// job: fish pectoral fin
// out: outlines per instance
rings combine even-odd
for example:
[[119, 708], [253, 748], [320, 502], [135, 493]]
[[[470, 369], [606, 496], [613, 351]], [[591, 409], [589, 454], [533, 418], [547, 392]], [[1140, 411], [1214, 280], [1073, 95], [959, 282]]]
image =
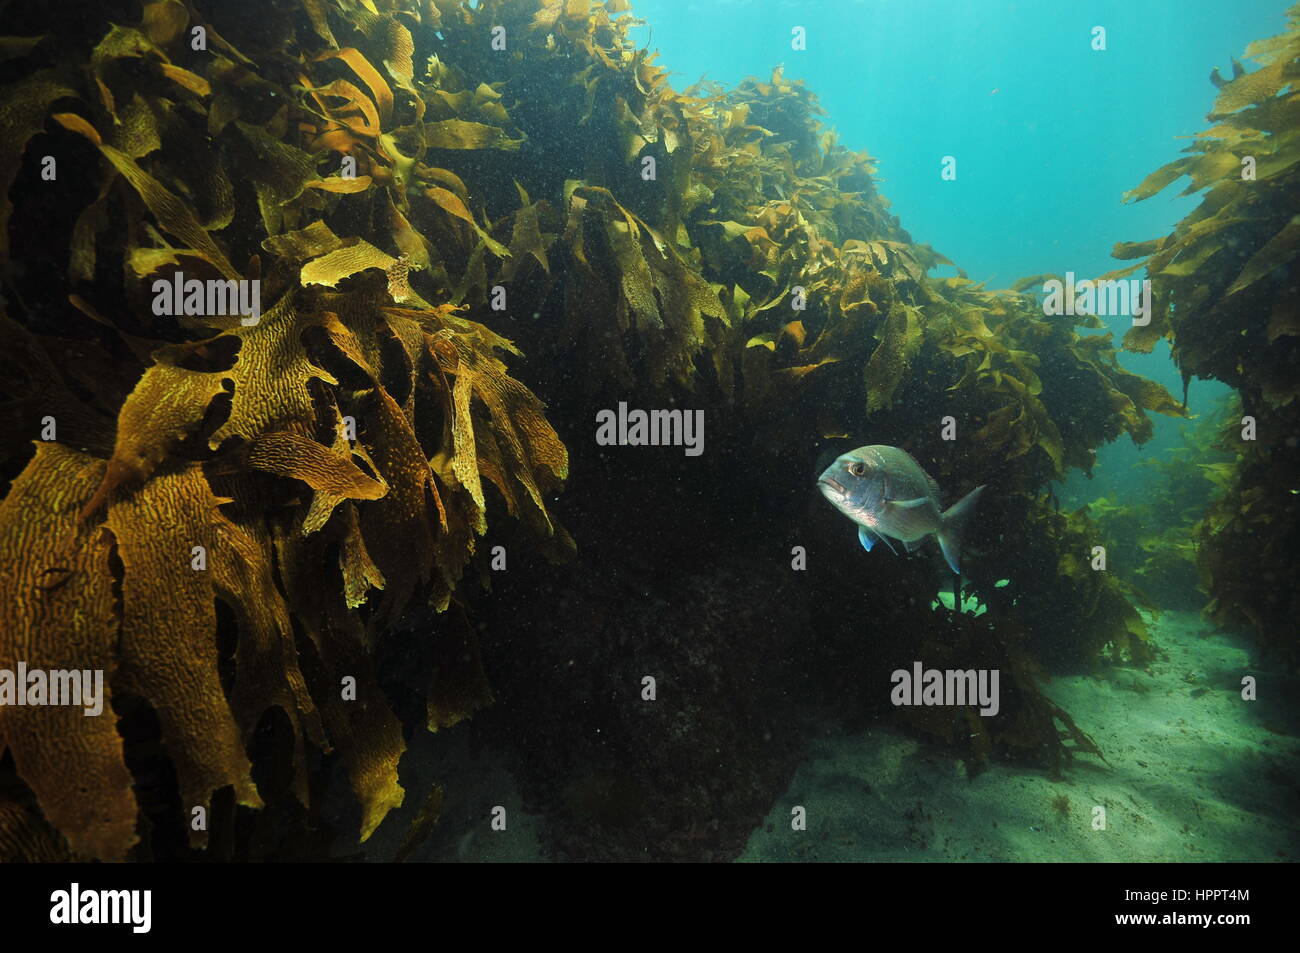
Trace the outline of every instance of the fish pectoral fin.
[[891, 500], [887, 502], [892, 506], [902, 508], [913, 508], [926, 505], [929, 501], [930, 497], [921, 497], [908, 500]]
[[858, 537], [865, 550], [870, 552], [876, 541], [883, 541], [888, 548], [897, 556], [897, 551], [887, 537], [873, 531], [865, 526], [859, 525]]

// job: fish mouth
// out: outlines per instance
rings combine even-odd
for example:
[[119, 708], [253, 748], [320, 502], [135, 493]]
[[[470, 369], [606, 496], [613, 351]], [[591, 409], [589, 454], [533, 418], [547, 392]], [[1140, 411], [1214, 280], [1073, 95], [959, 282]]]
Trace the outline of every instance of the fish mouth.
[[817, 479], [818, 485], [832, 488], [838, 494], [843, 496], [846, 492], [845, 487], [840, 483], [832, 478], [826, 477]]

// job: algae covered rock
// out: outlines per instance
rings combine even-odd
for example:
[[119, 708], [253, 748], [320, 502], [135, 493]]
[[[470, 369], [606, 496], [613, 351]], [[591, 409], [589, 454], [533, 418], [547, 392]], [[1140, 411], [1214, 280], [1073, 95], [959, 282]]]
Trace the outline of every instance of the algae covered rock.
[[[1128, 591], [1084, 565], [1094, 534], [1086, 515], [1057, 513], [1049, 485], [1121, 435], [1148, 440], [1152, 414], [1186, 414], [1163, 387], [1120, 368], [1112, 341], [1046, 315], [1026, 284], [1001, 291], [930, 272], [953, 263], [906, 232], [875, 188], [873, 160], [840, 145], [808, 88], [777, 70], [765, 81], [673, 90], [666, 69], [628, 38], [635, 21], [622, 0], [315, 0], [242, 6], [161, 0], [98, 6], [9, 3], [0, 71], [0, 267], [4, 273], [0, 535], [0, 667], [103, 672], [102, 718], [69, 709], [0, 708], [0, 769], [18, 793], [0, 811], [0, 845], [11, 854], [117, 859], [316, 857], [365, 840], [406, 797], [397, 772], [413, 731], [450, 729], [501, 694], [513, 705], [494, 718], [557, 819], [553, 842], [574, 855], [627, 856], [633, 814], [669, 856], [727, 856], [788, 774], [807, 697], [820, 692], [874, 718], [855, 678], [876, 678], [917, 651], [967, 653], [1014, 674], [1006, 719], [990, 728], [922, 714], [902, 720], [978, 766], [992, 756], [1031, 759], [1055, 771], [1093, 744], [1038, 688], [1038, 661], [1055, 653], [1095, 661], [1103, 650], [1140, 663], [1150, 650]], [[889, 565], [870, 589], [833, 546], [823, 575], [791, 576], [789, 554], [816, 526], [810, 474], [817, 455], [864, 434], [909, 449], [944, 487], [996, 486], [981, 514], [972, 584], [985, 615], [932, 614], [933, 580], [920, 562]], [[593, 412], [625, 402], [706, 413], [711, 449], [697, 468], [606, 452], [589, 436]], [[654, 671], [673, 703], [646, 710], [594, 698]], [[1274, 248], [1222, 292], [1253, 303], [1272, 286]], [[494, 559], [568, 558], [576, 541], [602, 558], [494, 577]], [[428, 790], [402, 856], [435, 821], [441, 792]], [[580, 818], [593, 813], [618, 834], [608, 844], [583, 840]], [[564, 749], [559, 717], [605, 732]], [[704, 830], [682, 819], [722, 804], [730, 821]], [[1289, 340], [1285, 317], [1269, 318], [1270, 340]], [[888, 635], [863, 640], [863, 617]], [[342, 786], [350, 807], [322, 803]]]
[[1300, 274], [1300, 233], [1295, 196], [1300, 166], [1300, 90], [1300, 7], [1291, 7], [1286, 32], [1251, 44], [1245, 54], [1257, 67], [1249, 72], [1235, 60], [1231, 80], [1214, 71], [1210, 79], [1218, 89], [1208, 120], [1214, 124], [1197, 135], [1184, 156], [1150, 174], [1127, 198], [1144, 201], [1187, 176], [1191, 179], [1182, 195], [1205, 191], [1197, 207], [1164, 238], [1116, 245], [1114, 256], [1136, 261], [1117, 275], [1145, 267], [1152, 283], [1154, 303], [1152, 324], [1126, 334], [1125, 347], [1149, 352], [1157, 339], [1167, 338], [1184, 377], [1214, 378], [1232, 386], [1240, 397], [1240, 415], [1224, 427], [1221, 449], [1235, 458], [1233, 467], [1212, 473], [1225, 490], [1198, 527], [1199, 563], [1213, 601], [1210, 612], [1221, 622], [1245, 622], [1255, 629], [1262, 643], [1293, 666], [1300, 657], [1294, 620], [1300, 608], [1293, 584], [1300, 536], [1294, 493], [1300, 476], [1300, 312], [1295, 303]]

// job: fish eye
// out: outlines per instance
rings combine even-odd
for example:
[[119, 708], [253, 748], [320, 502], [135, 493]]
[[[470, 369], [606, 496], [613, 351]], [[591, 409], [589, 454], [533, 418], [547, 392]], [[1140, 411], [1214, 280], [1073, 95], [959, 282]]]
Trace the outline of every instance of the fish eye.
[[851, 475], [860, 477], [864, 475], [866, 471], [865, 463], [860, 462], [853, 462], [848, 468], [849, 472]]

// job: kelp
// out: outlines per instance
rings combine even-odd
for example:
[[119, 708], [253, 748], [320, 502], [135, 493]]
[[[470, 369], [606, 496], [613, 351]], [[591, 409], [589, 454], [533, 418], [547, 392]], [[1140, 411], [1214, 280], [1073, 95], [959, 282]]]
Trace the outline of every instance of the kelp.
[[993, 759], [1040, 761], [1053, 780], [1060, 780], [1074, 759], [1083, 753], [1106, 761], [1095, 741], [1077, 725], [1072, 716], [1043, 693], [1040, 686], [1046, 675], [1029, 650], [1029, 633], [1012, 619], [992, 622], [969, 613], [945, 613], [918, 647], [928, 666], [942, 670], [999, 670], [998, 694], [1000, 709], [996, 717], [983, 717], [975, 706], [905, 706], [896, 710], [895, 718], [910, 730], [959, 752], [969, 777], [974, 777]]
[[1182, 430], [1180, 443], [1137, 465], [1136, 471], [1143, 474], [1144, 491], [1136, 500], [1101, 497], [1087, 503], [1086, 514], [1096, 525], [1116, 572], [1129, 584], [1146, 593], [1160, 593], [1166, 605], [1172, 601], [1188, 609], [1203, 609], [1208, 597], [1198, 580], [1199, 537], [1207, 512], [1218, 509], [1224, 494], [1231, 490], [1236, 469], [1235, 455], [1222, 449], [1226, 432], [1241, 416], [1240, 401], [1234, 395]]
[[1256, 630], [1264, 644], [1293, 664], [1300, 656], [1294, 623], [1297, 608], [1293, 585], [1300, 528], [1295, 521], [1294, 493], [1300, 477], [1300, 436], [1295, 425], [1300, 386], [1300, 323], [1295, 298], [1300, 233], [1294, 200], [1300, 169], [1300, 4], [1289, 9], [1286, 32], [1251, 44], [1245, 54], [1258, 67], [1249, 71], [1234, 59], [1232, 79], [1210, 74], [1218, 91], [1205, 129], [1184, 151], [1186, 155], [1153, 172], [1126, 197], [1131, 201], [1146, 200], [1186, 176], [1191, 179], [1181, 195], [1203, 192], [1198, 206], [1161, 239], [1116, 245], [1114, 256], [1135, 262], [1115, 275], [1145, 267], [1153, 286], [1152, 322], [1125, 335], [1126, 348], [1149, 352], [1156, 340], [1166, 338], [1185, 378], [1217, 379], [1235, 388], [1242, 404], [1236, 420], [1226, 427], [1221, 449], [1236, 458], [1233, 464], [1214, 463], [1207, 474], [1225, 490], [1202, 520], [1196, 533], [1202, 576], [1213, 598], [1211, 613], [1218, 622], [1245, 622]]
[[[0, 709], [0, 741], [26, 794], [4, 809], [4, 851], [37, 858], [64, 844], [70, 856], [108, 860], [148, 857], [152, 840], [126, 753], [135, 741], [113, 714], [150, 709], [185, 815], [271, 807], [282, 792], [255, 781], [254, 740], [274, 722], [280, 759], [273, 767], [304, 818], [313, 813], [319, 755], [342, 766], [360, 810], [357, 837], [364, 841], [405, 796], [396, 771], [407, 742], [379, 683], [374, 645], [410, 606], [449, 609], [491, 520], [514, 515], [556, 556], [573, 545], [546, 505], [567, 474], [567, 454], [538, 401], [502, 361], [519, 350], [451, 302], [445, 255], [462, 265], [475, 243], [508, 257], [480, 225], [456, 174], [421, 163], [439, 149], [512, 149], [517, 143], [490, 89], [474, 100], [450, 99], [416, 81], [409, 21], [421, 8], [378, 15], [350, 4], [314, 3], [307, 32], [284, 22], [263, 34], [176, 0], [149, 0], [139, 24], [107, 24], [90, 50], [50, 43], [50, 64], [1, 89], [1, 261], [11, 282], [9, 237], [30, 226], [29, 186], [15, 187], [29, 139], [48, 128], [62, 181], [94, 182], [69, 231], [62, 322], [80, 349], [62, 347], [15, 294], [3, 316], [6, 431], [36, 442], [5, 447], [14, 480], [0, 505], [3, 605], [0, 669], [97, 669], [105, 674], [104, 715], [87, 718], [78, 707]], [[261, 282], [261, 314], [159, 314], [151, 288], [176, 276]], [[429, 682], [429, 730], [454, 724], [489, 700], [480, 667], [459, 662]], [[448, 658], [477, 658], [473, 633], [457, 623], [428, 637], [449, 642]], [[85, 361], [99, 351], [114, 355], [128, 381], [86, 376]], [[190, 849], [208, 846], [208, 825], [186, 823]], [[210, 49], [197, 52], [189, 43], [189, 27], [204, 27]], [[299, 51], [295, 69], [281, 68], [289, 51]]]
[[1300, 523], [1293, 503], [1300, 483], [1300, 463], [1296, 451], [1295, 419], [1260, 415], [1258, 441], [1243, 441], [1241, 418], [1235, 415], [1223, 425], [1216, 448], [1230, 460], [1209, 465], [1204, 474], [1221, 489], [1194, 531], [1202, 587], [1212, 596], [1205, 612], [1219, 624], [1242, 624], [1253, 630], [1264, 648], [1293, 668], [1300, 663], [1300, 641], [1296, 637], [1294, 621], [1300, 609], [1300, 599], [1292, 582], [1296, 569], [1296, 548], [1300, 543]]
[[[1056, 513], [1052, 521], [1059, 536], [1061, 553], [1056, 568], [1057, 575], [1071, 581], [1070, 592], [1079, 602], [1069, 614], [1072, 626], [1079, 628], [1079, 637], [1068, 644], [1086, 658], [1089, 650], [1094, 653], [1108, 648], [1115, 662], [1128, 661], [1144, 666], [1153, 656], [1146, 625], [1134, 602], [1146, 603], [1123, 578], [1100, 569], [1094, 550], [1102, 536], [1089, 517], [1088, 508], [1084, 507], [1073, 513]], [[1066, 607], [1058, 605], [1058, 612]]]
[[[544, 4], [523, 34], [529, 81], [553, 90], [545, 101], [514, 97], [524, 61], [484, 55], [477, 38], [496, 23], [513, 39], [521, 5], [498, 2], [444, 16], [435, 72], [464, 93], [470, 89], [465, 62], [479, 66], [536, 157], [530, 164], [499, 154], [462, 177], [469, 191], [506, 170], [519, 188], [518, 206], [495, 199], [501, 215], [488, 229], [511, 252], [508, 258], [485, 243], [473, 250], [455, 300], [471, 301], [494, 286], [527, 292], [527, 305], [502, 317], [527, 351], [555, 364], [577, 367], [584, 390], [643, 391], [721, 402], [751, 421], [776, 421], [775, 443], [801, 424], [791, 406], [813, 392], [836, 393], [850, 375], [861, 379], [862, 409], [830, 413], [813, 425], [824, 432], [847, 432], [850, 418], [877, 418], [920, 382], [953, 390], [953, 405], [970, 411], [962, 419], [994, 452], [1030, 458], [1036, 481], [1091, 464], [1096, 447], [1126, 431], [1141, 443], [1152, 434], [1147, 412], [1183, 415], [1182, 406], [1158, 385], [1118, 368], [1114, 349], [1046, 317], [1028, 293], [986, 291], [963, 277], [932, 279], [929, 271], [952, 263], [930, 247], [912, 242], [875, 189], [871, 156], [845, 150], [821, 123], [814, 94], [778, 69], [766, 83], [749, 79], [731, 91], [707, 83], [679, 93], [666, 83], [664, 71], [626, 38], [633, 21], [596, 4]], [[556, 137], [567, 121], [582, 135]], [[1082, 377], [1084, 383], [1067, 393], [1062, 382]], [[584, 148], [579, 142], [612, 143], [609, 148]]]
[[[1011, 572], [1022, 580], [1020, 606], [1004, 605], [1005, 615], [1032, 617], [1047, 641], [1070, 642], [1069, 654], [1094, 659], [1104, 651], [1142, 665], [1152, 651], [1132, 591], [1111, 575], [1074, 571], [1096, 542], [1081, 518], [1068, 524], [1047, 503], [1041, 489], [1073, 468], [1091, 469], [1099, 447], [1126, 433], [1139, 444], [1152, 436], [1150, 412], [1185, 417], [1183, 405], [1158, 384], [1120, 368], [1115, 345], [1096, 318], [1049, 319], [1028, 286], [992, 291], [970, 281], [938, 251], [912, 240], [875, 189], [871, 156], [844, 149], [821, 121], [812, 91], [776, 70], [768, 81], [747, 80], [731, 91], [706, 83], [679, 93], [665, 82], [663, 70], [626, 39], [630, 18], [614, 18], [599, 4], [543, 4], [524, 37], [525, 58], [489, 57], [478, 38], [497, 23], [515, 40], [520, 5], [486, 2], [482, 14], [458, 7], [444, 18], [436, 70], [468, 92], [467, 63], [475, 64], [529, 143], [532, 164], [496, 152], [482, 169], [457, 169], [469, 194], [482, 194], [489, 179], [513, 178], [519, 197], [486, 198], [490, 234], [511, 252], [509, 259], [479, 244], [456, 287], [467, 303], [499, 286], [511, 295], [506, 314], [483, 314], [484, 323], [509, 329], [528, 353], [566, 372], [547, 384], [564, 417], [582, 415], [595, 399], [661, 401], [702, 407], [728, 428], [728, 439], [774, 461], [790, 455], [813, 459], [828, 440], [854, 435], [913, 449], [951, 493], [986, 481], [997, 486], [1001, 502], [990, 505], [989, 522], [1007, 529], [975, 581], [985, 591]], [[1061, 741], [1050, 717], [1031, 718], [1020, 752], [1060, 751]], [[528, 84], [543, 84], [551, 93], [542, 101], [516, 94], [526, 61]], [[940, 420], [950, 413], [961, 436], [954, 445], [940, 438]], [[1023, 571], [1023, 553], [1033, 551], [1035, 571]], [[956, 277], [930, 276], [947, 265]]]
[[[701, 405], [760, 453], [815, 457], [826, 441], [850, 436], [909, 447], [949, 491], [992, 481], [988, 521], [1008, 530], [972, 575], [991, 612], [1053, 630], [1053, 610], [1074, 607], [1076, 651], [1142, 658], [1144, 639], [1119, 583], [1076, 570], [1091, 531], [1050, 508], [1041, 489], [1124, 432], [1140, 443], [1152, 433], [1148, 413], [1184, 412], [1162, 387], [1120, 369], [1110, 339], [1045, 316], [1033, 295], [930, 274], [953, 263], [907, 234], [875, 188], [873, 159], [840, 146], [809, 89], [776, 70], [768, 80], [675, 91], [653, 55], [631, 43], [627, 3], [562, 0], [271, 3], [258, 18], [181, 0], [146, 0], [139, 23], [94, 20], [71, 35], [3, 45], [14, 81], [0, 91], [1, 242], [26, 234], [60, 271], [40, 303], [62, 323], [56, 336], [0, 243], [10, 303], [0, 331], [23, 358], [4, 363], [7, 434], [39, 435], [42, 416], [56, 417], [56, 439], [4, 447], [12, 485], [0, 508], [6, 616], [0, 666], [100, 665], [125, 721], [152, 720], [184, 805], [239, 815], [311, 817], [320, 752], [348, 778], [363, 840], [405, 796], [396, 778], [406, 726], [384, 698], [375, 648], [412, 606], [446, 610], [433, 637], [440, 663], [423, 696], [426, 727], [452, 726], [490, 699], [473, 631], [458, 615], [481, 536], [509, 515], [551, 556], [574, 545], [547, 506], [570, 461], [538, 398], [509, 368], [521, 353], [556, 415], [583, 420], [594, 395]], [[124, 753], [140, 739], [113, 726], [5, 709], [0, 737], [28, 794], [13, 819], [40, 815], [80, 858], [148, 857], [148, 825]], [[185, 277], [261, 282], [261, 316], [155, 313], [153, 282]], [[1025, 675], [1015, 735], [995, 744], [1058, 766], [1081, 735]], [[30, 141], [59, 154], [61, 181], [81, 181], [63, 218], [44, 230]], [[273, 733], [280, 787], [259, 783], [254, 741]], [[989, 594], [1031, 552], [1018, 606]], [[437, 813], [438, 792], [427, 792], [415, 839]], [[24, 33], [41, 35], [50, 12], [27, 11]], [[954, 445], [938, 434], [946, 415], [962, 436]], [[345, 677], [360, 701], [339, 696]]]
[[1296, 256], [1300, 228], [1292, 220], [1294, 211], [1288, 197], [1294, 186], [1300, 154], [1300, 95], [1292, 82], [1300, 73], [1300, 6], [1290, 10], [1291, 28], [1280, 36], [1250, 45], [1246, 55], [1263, 65], [1222, 84], [1208, 119], [1216, 124], [1197, 135], [1183, 157], [1159, 169], [1125, 197], [1129, 201], [1145, 200], [1186, 176], [1191, 180], [1181, 194], [1188, 195], [1206, 190], [1197, 208], [1162, 239], [1116, 245], [1114, 256], [1136, 262], [1113, 275], [1119, 276], [1146, 267], [1154, 292], [1151, 324], [1129, 330], [1124, 343], [1129, 350], [1148, 351], [1161, 336], [1170, 338], [1175, 359], [1186, 373], [1252, 389], [1270, 407], [1284, 407], [1300, 396], [1294, 370], [1296, 339], [1300, 332], [1290, 300], [1288, 275]]

